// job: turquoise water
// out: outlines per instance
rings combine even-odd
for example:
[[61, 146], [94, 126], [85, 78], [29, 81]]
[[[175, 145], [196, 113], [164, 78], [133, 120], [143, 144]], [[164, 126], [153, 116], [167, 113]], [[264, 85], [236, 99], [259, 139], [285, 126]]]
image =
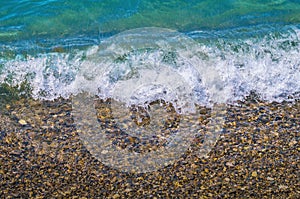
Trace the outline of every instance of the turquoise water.
[[[179, 32], [195, 40], [203, 51], [202, 59], [208, 60], [206, 64], [220, 72], [224, 87], [226, 91], [224, 95], [233, 100], [241, 99], [254, 90], [266, 100], [286, 100], [289, 96], [300, 92], [300, 49], [300, 0], [171, 0], [87, 0], [83, 1], [69, 0], [8, 0], [0, 2], [0, 83], [5, 83], [14, 86], [26, 81], [32, 88], [34, 97], [39, 98], [53, 99], [61, 96], [66, 97], [78, 91], [74, 87], [73, 82], [80, 82], [77, 77], [80, 71], [82, 61], [93, 49], [104, 41], [121, 32], [135, 28], [156, 27], [171, 29]], [[110, 63], [116, 63], [112, 59]]]
[[104, 34], [110, 35], [122, 31], [134, 28], [153, 26], [173, 29], [184, 32], [199, 30], [223, 29], [262, 24], [298, 24], [300, 21], [300, 2], [297, 0], [212, 0], [168, 0], [164, 1], [154, 0], [87, 0], [83, 1], [69, 0], [19, 0], [17, 1], [9, 0], [0, 2], [0, 37], [1, 41], [14, 41], [22, 39], [51, 38], [86, 37], [100, 37]]

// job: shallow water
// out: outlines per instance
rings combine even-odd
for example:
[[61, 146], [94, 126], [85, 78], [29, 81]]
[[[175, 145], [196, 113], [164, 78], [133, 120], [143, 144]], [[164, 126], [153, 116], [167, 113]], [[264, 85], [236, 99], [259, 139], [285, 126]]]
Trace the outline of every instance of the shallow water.
[[[67, 98], [72, 94], [76, 94], [79, 90], [71, 86], [75, 83], [80, 84], [84, 83], [78, 78], [82, 73], [81, 69], [88, 54], [94, 53], [101, 44], [110, 38], [117, 38], [117, 47], [112, 45], [112, 51], [117, 51], [122, 38], [116, 36], [117, 33], [135, 28], [152, 27], [160, 27], [179, 31], [186, 37], [193, 38], [198, 45], [197, 49], [191, 46], [189, 50], [203, 62], [199, 77], [203, 82], [190, 82], [193, 88], [200, 88], [208, 97], [212, 95], [209, 90], [211, 86], [203, 84], [208, 72], [203, 72], [203, 68], [208, 67], [220, 73], [220, 81], [223, 86], [222, 95], [229, 101], [234, 101], [242, 99], [253, 91], [266, 100], [273, 101], [279, 101], [286, 100], [300, 91], [299, 42], [300, 5], [299, 1], [240, 1], [236, 0], [218, 1], [148, 1], [138, 0], [116, 1], [85, 1], [81, 2], [69, 0], [61, 1], [50, 0], [46, 1], [23, 1], [4, 1], [0, 3], [0, 82], [15, 85], [25, 81], [32, 89], [34, 98], [54, 99], [60, 96]], [[128, 64], [133, 61], [128, 59], [149, 59], [141, 54], [127, 58]], [[155, 30], [147, 34], [153, 36], [164, 37], [164, 33], [159, 33]], [[168, 50], [161, 45], [153, 54]], [[95, 94], [102, 96], [110, 96], [106, 91]], [[107, 64], [112, 64], [116, 61], [112, 58]], [[142, 42], [146, 42], [147, 37], [141, 37]], [[189, 46], [189, 42], [183, 41], [183, 45]], [[202, 98], [198, 103], [205, 104]], [[169, 38], [165, 38], [166, 42], [171, 42]], [[154, 63], [153, 59], [147, 61]], [[109, 82], [106, 90], [110, 88]], [[96, 67], [103, 68], [100, 64]]]

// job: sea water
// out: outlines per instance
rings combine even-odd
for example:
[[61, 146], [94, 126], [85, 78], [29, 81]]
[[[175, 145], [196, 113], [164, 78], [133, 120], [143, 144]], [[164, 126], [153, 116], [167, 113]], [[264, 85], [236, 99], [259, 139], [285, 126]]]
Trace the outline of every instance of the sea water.
[[[196, 96], [196, 103], [205, 104], [217, 102], [220, 97], [227, 102], [241, 100], [251, 93], [255, 93], [262, 99], [268, 101], [280, 101], [299, 98], [300, 86], [300, 0], [163, 0], [87, 0], [83, 1], [69, 0], [8, 0], [0, 2], [0, 84], [13, 87], [25, 82], [30, 88], [30, 96], [43, 100], [52, 100], [60, 97], [67, 98], [85, 90], [105, 98], [112, 97], [111, 91], [116, 82], [125, 77], [128, 79], [134, 77], [134, 71], [138, 65], [163, 65], [167, 62], [185, 81], [192, 94]], [[156, 92], [166, 93], [157, 87], [145, 87], [147, 90], [141, 90], [143, 101], [151, 100]], [[149, 45], [147, 49], [136, 45], [151, 43], [158, 39], [169, 45]], [[159, 73], [161, 68], [153, 68], [152, 72], [144, 69], [138, 73], [144, 77], [151, 77], [153, 70]], [[132, 40], [131, 48], [124, 47], [124, 40], [132, 35], [140, 40]], [[212, 71], [219, 74], [217, 83], [208, 79]], [[103, 56], [104, 48], [109, 49], [110, 56]], [[0, 89], [0, 97], [6, 96], [5, 89]], [[166, 96], [167, 101], [172, 101], [172, 96]], [[117, 51], [119, 56], [111, 56]], [[215, 87], [220, 94], [216, 96]], [[110, 72], [105, 71], [109, 65]], [[177, 76], [173, 77], [175, 83]]]

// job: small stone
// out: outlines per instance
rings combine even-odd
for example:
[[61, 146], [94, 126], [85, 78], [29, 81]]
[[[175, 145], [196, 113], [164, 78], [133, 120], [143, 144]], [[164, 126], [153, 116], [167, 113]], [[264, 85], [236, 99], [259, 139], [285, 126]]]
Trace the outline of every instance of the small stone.
[[253, 177], [257, 177], [258, 175], [256, 171], [253, 171], [251, 175]]
[[267, 180], [272, 181], [274, 181], [274, 178], [270, 177], [267, 177]]
[[296, 140], [292, 140], [289, 144], [290, 147], [292, 147], [297, 144], [297, 141]]
[[100, 153], [102, 154], [106, 154], [110, 151], [107, 150], [104, 150]]
[[112, 198], [115, 199], [120, 198], [120, 195], [119, 194], [115, 194], [115, 196], [114, 194]]
[[226, 166], [231, 167], [233, 167], [235, 163], [234, 161], [232, 162], [228, 162], [227, 161]]
[[284, 185], [279, 185], [279, 189], [288, 189], [288, 186]]
[[27, 122], [25, 120], [21, 119], [17, 122], [22, 125], [27, 125]]

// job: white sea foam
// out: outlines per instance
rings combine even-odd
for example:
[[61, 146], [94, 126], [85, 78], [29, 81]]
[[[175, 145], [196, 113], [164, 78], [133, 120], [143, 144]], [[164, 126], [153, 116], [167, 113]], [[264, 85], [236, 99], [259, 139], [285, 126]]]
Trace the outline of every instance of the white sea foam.
[[[19, 56], [12, 60], [2, 61], [2, 71], [0, 75], [0, 83], [7, 82], [13, 85], [26, 81], [31, 85], [33, 97], [50, 100], [60, 97], [68, 98], [70, 95], [85, 91], [98, 95], [103, 98], [114, 97], [129, 103], [142, 103], [160, 98], [173, 102], [184, 101], [183, 103], [193, 102], [207, 105], [217, 102], [232, 102], [242, 99], [254, 90], [263, 99], [269, 101], [278, 101], [287, 100], [289, 96], [300, 92], [300, 31], [296, 28], [279, 35], [269, 34], [261, 37], [231, 40], [219, 39], [213, 43], [198, 43], [177, 32], [168, 30], [158, 31], [152, 28], [138, 32], [137, 30], [125, 32], [103, 41], [99, 46], [92, 46], [83, 51], [76, 50], [66, 53], [48, 53], [25, 57]], [[126, 86], [131, 85], [157, 81], [157, 85], [142, 88], [135, 93], [141, 96], [134, 99], [134, 93], [130, 96], [116, 94], [117, 90], [131, 89], [128, 87], [124, 87], [120, 82], [127, 80]], [[182, 108], [185, 104], [178, 104]]]

